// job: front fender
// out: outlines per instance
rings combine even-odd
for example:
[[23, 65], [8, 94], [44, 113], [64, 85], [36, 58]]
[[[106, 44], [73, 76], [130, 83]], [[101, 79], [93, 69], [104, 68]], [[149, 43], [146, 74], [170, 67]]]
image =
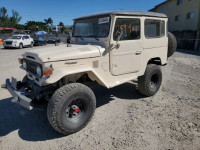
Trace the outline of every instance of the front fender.
[[72, 66], [74, 67], [64, 67], [58, 68], [54, 70], [52, 75], [48, 78], [43, 81], [43, 84], [48, 85], [48, 84], [52, 84], [58, 81], [65, 76], [77, 73], [86, 72], [92, 70], [88, 67], [84, 66], [76, 66], [78, 67]]
[[89, 76], [92, 76], [96, 81], [102, 85], [108, 87], [105, 84], [105, 83], [98, 75], [93, 69], [93, 68], [86, 66], [73, 66], [71, 67], [64, 67], [58, 68], [54, 70], [52, 75], [49, 77], [44, 79], [42, 83], [42, 85], [47, 85], [55, 83], [61, 79], [66, 76], [75, 74], [79, 73], [83, 73], [85, 72], [89, 74]]

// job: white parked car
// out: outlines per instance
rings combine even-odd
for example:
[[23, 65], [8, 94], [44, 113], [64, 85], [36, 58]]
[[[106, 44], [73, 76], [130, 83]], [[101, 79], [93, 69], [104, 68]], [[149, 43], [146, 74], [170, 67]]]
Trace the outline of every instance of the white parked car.
[[34, 43], [34, 40], [30, 37], [32, 36], [24, 34], [20, 34], [18, 35], [14, 35], [8, 39], [4, 41], [4, 48], [7, 48], [12, 47], [22, 49], [23, 47], [30, 46], [32, 47]]

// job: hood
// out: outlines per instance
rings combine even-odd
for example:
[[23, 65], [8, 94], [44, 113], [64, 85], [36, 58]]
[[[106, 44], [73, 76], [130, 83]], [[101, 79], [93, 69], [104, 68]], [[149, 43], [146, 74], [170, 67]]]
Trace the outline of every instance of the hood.
[[[7, 40], [3, 40], [6, 41], [15, 41], [15, 39], [5, 39]], [[17, 40], [17, 39], [16, 38], [16, 40]]]
[[50, 47], [41, 48], [39, 49], [30, 51], [23, 54], [23, 57], [26, 58], [27, 56], [32, 57], [33, 57], [42, 61], [43, 62], [57, 61], [75, 59], [81, 59], [85, 58], [98, 57], [100, 56], [100, 51], [105, 48], [101, 48], [100, 46], [88, 45], [76, 45], [72, 44], [71, 47], [67, 47], [67, 45], [63, 45]]

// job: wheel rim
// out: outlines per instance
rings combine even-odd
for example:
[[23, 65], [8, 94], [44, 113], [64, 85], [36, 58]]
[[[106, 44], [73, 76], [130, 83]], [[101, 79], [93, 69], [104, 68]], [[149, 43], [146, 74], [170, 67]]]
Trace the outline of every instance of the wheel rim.
[[22, 48], [22, 44], [20, 44], [20, 50]]
[[150, 83], [150, 89], [154, 91], [157, 89], [159, 81], [159, 75], [158, 74], [154, 74], [151, 76]]
[[74, 100], [66, 107], [65, 111], [65, 115], [66, 119], [72, 123], [76, 123], [82, 120], [82, 118], [84, 115], [86, 111], [86, 104], [83, 99], [76, 99]]

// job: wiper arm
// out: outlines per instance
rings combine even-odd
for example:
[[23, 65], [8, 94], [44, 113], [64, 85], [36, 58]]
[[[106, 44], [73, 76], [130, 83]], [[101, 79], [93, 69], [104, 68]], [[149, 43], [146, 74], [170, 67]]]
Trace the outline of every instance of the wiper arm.
[[98, 42], [99, 40], [100, 39], [95, 36], [97, 35], [90, 35], [86, 37], [90, 37], [96, 39]]
[[98, 42], [99, 40], [99, 38], [93, 38], [96, 39]]
[[78, 37], [83, 41], [85, 40], [81, 37]]

